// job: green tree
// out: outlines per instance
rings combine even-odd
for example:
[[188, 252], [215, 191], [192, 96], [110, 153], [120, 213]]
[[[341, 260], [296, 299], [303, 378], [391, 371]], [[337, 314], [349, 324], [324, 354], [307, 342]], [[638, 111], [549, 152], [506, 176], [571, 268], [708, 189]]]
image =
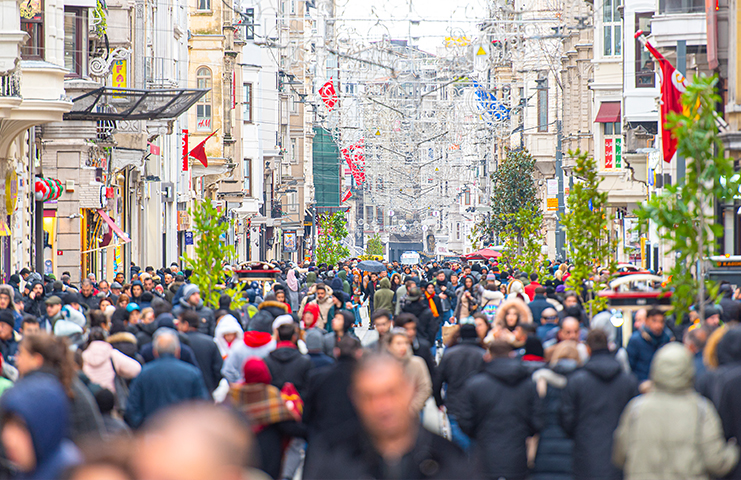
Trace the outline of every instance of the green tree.
[[205, 305], [212, 308], [218, 308], [220, 295], [225, 293], [231, 296], [235, 307], [240, 307], [244, 302], [240, 293], [240, 289], [234, 288], [225, 289], [225, 280], [231, 275], [225, 268], [226, 263], [235, 257], [235, 249], [233, 245], [228, 245], [223, 241], [231, 224], [223, 218], [209, 197], [201, 202], [196, 202], [190, 213], [193, 222], [194, 240], [194, 257], [190, 257], [187, 253], [183, 256], [183, 260], [189, 269], [193, 272], [190, 279], [192, 283], [198, 286]]
[[325, 263], [328, 265], [335, 265], [340, 261], [350, 256], [349, 249], [340, 243], [348, 234], [344, 212], [336, 212], [334, 213], [326, 213], [318, 215], [318, 231], [316, 253], [318, 263]]
[[366, 247], [365, 255], [372, 255], [383, 256], [385, 253], [385, 247], [384, 243], [380, 240], [380, 234], [375, 234], [369, 238]]
[[678, 153], [686, 158], [686, 176], [674, 185], [666, 185], [662, 194], [652, 196], [637, 212], [642, 228], [646, 229], [652, 220], [658, 228], [659, 237], [678, 255], [674, 266], [671, 270], [672, 280], [668, 288], [673, 289], [672, 300], [675, 316], [679, 322], [695, 301], [698, 306], [700, 317], [704, 318], [704, 301], [707, 290], [713, 299], [717, 294], [717, 285], [710, 281], [704, 282], [704, 270], [703, 259], [714, 253], [714, 240], [723, 235], [723, 225], [714, 222], [714, 202], [731, 201], [739, 192], [739, 177], [734, 170], [734, 159], [725, 156], [716, 121], [715, 107], [723, 100], [716, 92], [718, 87], [718, 77], [695, 77], [681, 98], [686, 111], [681, 114], [669, 114], [668, 122], [678, 143]]
[[543, 217], [539, 207], [534, 203], [530, 203], [521, 208], [515, 213], [505, 215], [506, 223], [504, 229], [500, 234], [503, 246], [502, 259], [505, 263], [520, 271], [528, 273], [537, 273], [542, 279], [544, 272], [541, 250], [544, 238], [543, 231]]
[[572, 173], [579, 179], [574, 184], [567, 201], [568, 211], [563, 217], [562, 223], [566, 231], [570, 258], [573, 268], [567, 282], [567, 286], [578, 294], [584, 303], [588, 305], [590, 315], [598, 312], [606, 306], [607, 300], [594, 294], [605, 286], [597, 283], [587, 284], [591, 280], [596, 281], [597, 276], [593, 274], [594, 268], [600, 266], [608, 267], [612, 272], [614, 263], [613, 254], [616, 242], [610, 240], [606, 212], [608, 193], [598, 191], [601, 181], [594, 158], [578, 150], [575, 152], [569, 151], [569, 155], [575, 158], [576, 164]]
[[515, 215], [523, 208], [532, 208], [529, 206], [537, 203], [536, 194], [536, 188], [533, 179], [535, 168], [535, 160], [528, 151], [523, 149], [515, 150], [507, 149], [505, 158], [491, 175], [492, 184], [491, 219], [486, 232], [499, 235], [507, 230], [512, 218], [511, 215]]

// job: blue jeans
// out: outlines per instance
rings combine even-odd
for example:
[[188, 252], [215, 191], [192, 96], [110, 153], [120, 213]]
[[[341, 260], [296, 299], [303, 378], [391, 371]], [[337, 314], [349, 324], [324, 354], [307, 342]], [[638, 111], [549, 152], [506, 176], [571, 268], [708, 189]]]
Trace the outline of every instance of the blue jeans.
[[362, 319], [359, 312], [360, 307], [357, 305], [356, 304], [353, 308], [354, 318], [355, 316], [355, 322], [360, 325], [362, 325]]
[[448, 414], [451, 430], [452, 441], [463, 449], [466, 453], [470, 453], [472, 449], [473, 442], [461, 429], [459, 425], [455, 416]]

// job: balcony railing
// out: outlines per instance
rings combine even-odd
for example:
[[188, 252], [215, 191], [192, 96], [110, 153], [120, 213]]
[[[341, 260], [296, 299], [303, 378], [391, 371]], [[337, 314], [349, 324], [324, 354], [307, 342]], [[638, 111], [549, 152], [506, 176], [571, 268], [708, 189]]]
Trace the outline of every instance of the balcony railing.
[[162, 85], [169, 85], [178, 84], [179, 78], [178, 62], [172, 58], [156, 57], [146, 57], [145, 66], [145, 77], [147, 84]]
[[18, 71], [3, 75], [0, 75], [0, 97], [21, 97], [20, 88], [20, 76]]
[[705, 11], [705, 0], [659, 0], [659, 14], [664, 14], [668, 15], [675, 14], [704, 13]]

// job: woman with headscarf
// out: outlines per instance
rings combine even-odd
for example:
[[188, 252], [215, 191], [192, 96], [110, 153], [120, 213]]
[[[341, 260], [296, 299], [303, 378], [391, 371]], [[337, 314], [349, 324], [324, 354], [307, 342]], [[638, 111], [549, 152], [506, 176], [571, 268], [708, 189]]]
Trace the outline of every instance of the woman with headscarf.
[[220, 318], [215, 330], [214, 341], [218, 346], [222, 359], [226, 359], [231, 351], [235, 348], [244, 343], [244, 331], [239, 322], [233, 315], [227, 314]]
[[454, 313], [454, 317], [460, 320], [461, 319], [466, 318], [477, 312], [480, 300], [478, 290], [474, 284], [474, 280], [472, 276], [466, 276], [464, 280], [463, 287], [459, 290], [456, 309]]
[[299, 297], [299, 283], [296, 274], [295, 270], [291, 269], [287, 273], [285, 282], [287, 287], [286, 292], [286, 303], [288, 303], [291, 308], [291, 311], [296, 311], [300, 308]]

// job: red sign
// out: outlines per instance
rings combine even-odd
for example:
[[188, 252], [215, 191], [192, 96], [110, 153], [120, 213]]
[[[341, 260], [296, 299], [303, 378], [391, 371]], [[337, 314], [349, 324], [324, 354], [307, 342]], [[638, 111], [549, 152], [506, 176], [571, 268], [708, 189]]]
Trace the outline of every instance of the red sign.
[[182, 133], [182, 171], [189, 171], [188, 152], [189, 152], [188, 147], [188, 130], [183, 128]]
[[613, 146], [614, 144], [614, 140], [610, 138], [605, 139], [605, 169], [614, 169], [614, 150]]

